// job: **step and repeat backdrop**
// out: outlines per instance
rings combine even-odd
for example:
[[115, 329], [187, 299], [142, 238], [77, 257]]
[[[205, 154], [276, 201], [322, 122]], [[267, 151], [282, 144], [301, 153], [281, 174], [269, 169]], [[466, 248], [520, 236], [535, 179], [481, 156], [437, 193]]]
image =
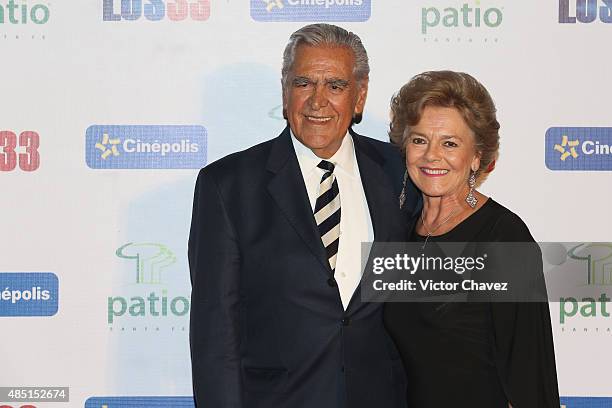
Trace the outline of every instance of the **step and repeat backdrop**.
[[[425, 70], [451, 69], [471, 73], [489, 89], [498, 107], [501, 130], [501, 150], [497, 167], [481, 189], [523, 217], [537, 241], [612, 242], [612, 156], [611, 73], [612, 2], [605, 0], [408, 0], [0, 0], [0, 359], [0, 387], [13, 387], [12, 398], [0, 397], [1, 407], [192, 407], [188, 331], [190, 300], [187, 241], [194, 184], [198, 169], [219, 158], [276, 136], [285, 127], [281, 106], [280, 68], [282, 52], [290, 33], [310, 22], [334, 22], [359, 34], [370, 54], [372, 72], [364, 119], [355, 131], [386, 141], [390, 96], [414, 75]], [[567, 408], [612, 407], [612, 390], [608, 370], [612, 363], [612, 308], [600, 298], [563, 298], [550, 302], [561, 394]], [[602, 261], [612, 256], [612, 244], [606, 254], [588, 260], [562, 256], [582, 268], [600, 268], [601, 278], [583, 282], [604, 294], [612, 283], [610, 264]]]

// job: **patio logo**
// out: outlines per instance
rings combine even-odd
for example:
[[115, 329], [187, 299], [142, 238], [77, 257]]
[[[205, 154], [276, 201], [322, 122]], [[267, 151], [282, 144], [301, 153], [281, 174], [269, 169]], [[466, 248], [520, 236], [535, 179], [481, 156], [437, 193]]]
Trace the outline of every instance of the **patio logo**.
[[132, 285], [126, 285], [130, 288], [129, 293], [113, 296], [109, 296], [107, 300], [107, 324], [113, 324], [117, 318], [126, 316], [158, 319], [172, 316], [183, 317], [189, 312], [190, 304], [188, 296], [169, 296], [169, 290], [165, 284], [164, 276], [170, 267], [176, 263], [177, 259], [173, 252], [166, 246], [158, 243], [128, 243], [118, 248], [114, 254], [118, 257], [128, 261], [133, 265], [129, 269], [136, 287]]
[[129, 243], [122, 246], [116, 250], [116, 256], [120, 258], [134, 260], [136, 276], [135, 283], [161, 283], [161, 275], [162, 271], [176, 262], [176, 258], [170, 249], [163, 245], [154, 243], [143, 243], [137, 244], [133, 243]]
[[50, 11], [47, 5], [41, 4], [36, 4], [29, 8], [27, 3], [19, 4], [15, 4], [15, 0], [8, 0], [6, 5], [0, 4], [0, 24], [26, 24], [30, 21], [38, 25], [44, 24], [48, 22], [50, 15]]
[[93, 169], [198, 169], [206, 165], [206, 129], [201, 126], [137, 126], [109, 125], [93, 125], [88, 128], [86, 134], [86, 161], [88, 166]]
[[480, 7], [480, 1], [476, 1], [474, 7], [465, 2], [461, 7], [422, 7], [421, 12], [421, 30], [422, 34], [430, 34], [430, 30], [441, 26], [447, 28], [464, 28], [477, 29], [481, 27], [496, 28], [502, 24], [503, 20], [503, 13], [501, 8], [491, 7]]
[[581, 23], [592, 23], [598, 19], [604, 23], [612, 23], [612, 1], [608, 0], [559, 0], [559, 23], [571, 24], [575, 24], [577, 21]]
[[119, 0], [103, 0], [103, 21], [133, 21], [138, 20], [144, 15], [145, 19], [151, 21], [159, 21], [167, 18], [171, 21], [182, 21], [187, 19], [187, 17], [194, 21], [204, 21], [208, 19], [210, 15], [210, 0], [146, 0], [145, 5], [142, 0], [121, 0], [119, 4], [115, 7]]
[[363, 22], [369, 20], [371, 13], [371, 0], [250, 0], [251, 17], [255, 20], [265, 22], [287, 21], [308, 22], [312, 21], [327, 22]]
[[[547, 265], [553, 266], [552, 270], [548, 272], [549, 282], [548, 281], [549, 291], [551, 284], [558, 286], [560, 282], [564, 288], [569, 288], [571, 296], [562, 295], [559, 299], [560, 324], [564, 324], [568, 319], [580, 314], [583, 318], [596, 317], [610, 317], [611, 310], [607, 310], [612, 300], [606, 291], [612, 287], [612, 243], [606, 242], [593, 242], [589, 243], [549, 243], [541, 249]], [[575, 282], [575, 284], [562, 284], [564, 280]]]
[[579, 261], [584, 261], [586, 264], [586, 276], [585, 283], [588, 285], [612, 285], [612, 278], [610, 269], [612, 266], [612, 243], [607, 243], [602, 242], [598, 243], [582, 243], [573, 246], [568, 250], [567, 254], [569, 258]]
[[19, 272], [17, 273], [0, 273], [0, 316], [52, 316], [56, 314], [58, 310], [58, 304], [59, 284], [58, 277], [52, 273], [33, 273]]
[[612, 128], [598, 127], [552, 127], [547, 130], [545, 137], [545, 165], [551, 170], [574, 170], [601, 171], [612, 170]]

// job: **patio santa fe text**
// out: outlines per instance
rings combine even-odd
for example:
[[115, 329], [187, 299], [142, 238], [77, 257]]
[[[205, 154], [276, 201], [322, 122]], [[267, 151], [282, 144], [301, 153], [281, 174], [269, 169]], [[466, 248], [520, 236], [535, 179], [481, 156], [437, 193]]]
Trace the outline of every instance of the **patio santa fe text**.
[[[458, 275], [474, 271], [483, 271], [485, 267], [486, 254], [480, 257], [435, 257], [423, 255], [415, 257], [405, 254], [397, 254], [392, 257], [376, 257], [372, 259], [372, 272], [377, 275], [381, 275], [386, 271], [395, 271], [406, 272], [413, 275], [420, 271], [451, 271]], [[377, 291], [414, 291], [418, 290], [431, 291], [456, 291], [460, 288], [465, 291], [507, 291], [507, 282], [479, 282], [472, 279], [466, 279], [460, 282], [449, 282], [442, 280], [436, 281], [432, 279], [418, 279], [418, 287], [415, 281], [404, 279], [397, 282], [386, 282], [381, 279], [373, 280], [373, 288]]]

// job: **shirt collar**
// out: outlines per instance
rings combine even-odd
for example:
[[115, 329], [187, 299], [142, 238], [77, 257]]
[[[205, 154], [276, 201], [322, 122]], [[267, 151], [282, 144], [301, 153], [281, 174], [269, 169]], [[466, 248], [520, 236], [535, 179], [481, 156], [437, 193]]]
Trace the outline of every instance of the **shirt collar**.
[[[336, 153], [330, 158], [325, 160], [333, 163], [336, 167], [334, 173], [338, 170], [350, 177], [357, 177], [356, 173], [354, 144], [351, 136], [348, 132], [343, 138], [342, 144]], [[316, 167], [322, 159], [315, 155], [308, 147], [304, 145], [297, 139], [291, 130], [291, 138], [298, 160], [301, 169], [304, 174], [308, 174], [312, 171], [316, 171], [321, 172], [322, 170]]]

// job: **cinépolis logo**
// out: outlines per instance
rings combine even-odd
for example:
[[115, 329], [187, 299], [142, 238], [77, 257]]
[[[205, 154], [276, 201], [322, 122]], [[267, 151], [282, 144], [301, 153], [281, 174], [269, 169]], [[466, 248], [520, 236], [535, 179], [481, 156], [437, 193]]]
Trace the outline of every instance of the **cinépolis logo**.
[[545, 137], [545, 163], [547, 168], [551, 170], [604, 171], [612, 170], [612, 128], [606, 127], [552, 127], [547, 130]]
[[89, 397], [85, 403], [85, 408], [109, 408], [113, 407], [130, 408], [172, 407], [173, 408], [194, 408], [194, 401], [192, 396], [123, 396], [101, 397]]
[[369, 20], [371, 13], [371, 0], [250, 0], [250, 7], [251, 17], [256, 21], [268, 22], [287, 21], [295, 21], [308, 22], [312, 21], [329, 22], [363, 22]]
[[7, 1], [0, 1], [0, 24], [20, 25], [32, 23], [38, 25], [45, 24], [49, 21], [50, 15], [50, 9], [48, 5], [41, 3], [23, 0], [9, 0]]
[[497, 29], [501, 26], [504, 20], [503, 8], [477, 0], [473, 2], [459, 3], [446, 3], [438, 5], [426, 5], [421, 7], [420, 18], [421, 33], [425, 36], [424, 40], [432, 39], [437, 42], [462, 42], [485, 41], [493, 43], [498, 41]]
[[107, 297], [107, 322], [110, 326], [111, 331], [136, 331], [153, 332], [161, 330], [185, 331], [186, 319], [190, 309], [190, 303], [187, 291], [183, 292], [182, 286], [172, 268], [177, 262], [175, 254], [166, 245], [151, 242], [127, 243], [116, 250], [115, 255], [124, 262], [123, 275], [128, 274], [127, 283], [117, 288], [117, 293]]
[[53, 316], [58, 312], [59, 298], [59, 279], [54, 273], [48, 272], [0, 272], [0, 316], [18, 317], [19, 316]]
[[612, 406], [612, 398], [608, 397], [577, 397], [573, 396], [571, 397], [561, 397], [560, 400], [561, 404], [561, 408], [586, 408], [607, 407]]
[[86, 164], [93, 169], [200, 169], [206, 164], [206, 130], [203, 126], [195, 125], [91, 125], [86, 132]]

